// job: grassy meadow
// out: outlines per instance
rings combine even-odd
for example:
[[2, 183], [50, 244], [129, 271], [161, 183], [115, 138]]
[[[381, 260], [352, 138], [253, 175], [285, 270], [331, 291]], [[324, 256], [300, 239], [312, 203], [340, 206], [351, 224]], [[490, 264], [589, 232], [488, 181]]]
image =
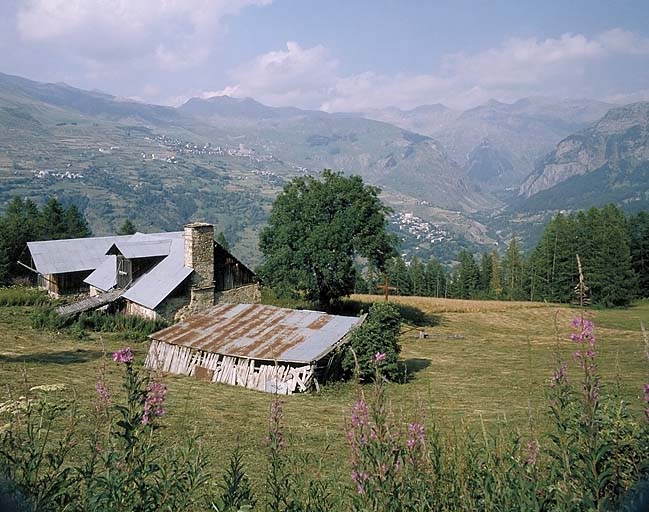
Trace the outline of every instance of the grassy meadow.
[[[403, 422], [417, 420], [428, 424], [433, 420], [446, 432], [479, 431], [482, 425], [491, 430], [496, 428], [519, 429], [524, 436], [542, 433], [547, 425], [547, 403], [544, 398], [557, 354], [569, 362], [571, 379], [579, 380], [569, 339], [570, 321], [579, 311], [568, 307], [542, 303], [450, 300], [412, 297], [390, 297], [402, 307], [409, 321], [402, 326], [402, 358], [411, 375], [407, 383], [387, 386], [393, 412]], [[0, 306], [0, 387], [3, 401], [10, 395], [24, 394], [24, 386], [63, 384], [81, 400], [91, 428], [95, 390], [97, 376], [104, 372], [115, 396], [119, 396], [120, 367], [111, 361], [110, 353], [129, 344], [142, 363], [148, 344], [127, 342], [117, 334], [93, 333], [86, 339], [75, 339], [71, 333], [41, 331], [30, 328], [31, 306]], [[169, 389], [163, 425], [164, 434], [171, 442], [199, 432], [213, 458], [214, 469], [220, 470], [238, 442], [243, 448], [245, 461], [255, 480], [266, 465], [264, 449], [271, 395], [220, 384], [208, 384], [186, 377], [164, 376]], [[345, 419], [359, 389], [351, 382], [325, 386], [320, 393], [285, 397], [286, 424], [293, 448], [308, 456], [316, 472], [321, 458], [323, 472], [340, 471], [344, 480], [348, 478]], [[626, 310], [594, 310], [589, 312], [596, 324], [600, 370], [605, 394], [616, 393], [632, 403], [633, 411], [641, 412], [642, 383], [649, 381], [640, 321], [649, 321], [649, 302], [641, 302]], [[348, 304], [350, 310], [363, 308], [381, 297], [353, 296]], [[420, 339], [420, 330], [428, 335]]]

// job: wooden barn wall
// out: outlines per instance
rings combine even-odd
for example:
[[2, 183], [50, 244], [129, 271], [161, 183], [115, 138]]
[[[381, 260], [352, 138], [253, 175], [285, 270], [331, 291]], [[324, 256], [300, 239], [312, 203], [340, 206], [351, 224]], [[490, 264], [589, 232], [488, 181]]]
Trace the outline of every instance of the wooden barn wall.
[[225, 291], [255, 282], [255, 274], [242, 263], [219, 245], [215, 243], [214, 271], [215, 291]]
[[300, 363], [260, 361], [218, 354], [152, 340], [145, 362], [146, 368], [182, 375], [193, 376], [205, 380], [240, 386], [264, 392], [283, 394], [308, 391], [312, 386], [316, 385], [313, 365]]
[[56, 296], [70, 294], [84, 293], [89, 291], [89, 285], [83, 282], [88, 277], [92, 271], [80, 271], [75, 272], [56, 274], [50, 274], [38, 277], [38, 286], [45, 289], [51, 294]]

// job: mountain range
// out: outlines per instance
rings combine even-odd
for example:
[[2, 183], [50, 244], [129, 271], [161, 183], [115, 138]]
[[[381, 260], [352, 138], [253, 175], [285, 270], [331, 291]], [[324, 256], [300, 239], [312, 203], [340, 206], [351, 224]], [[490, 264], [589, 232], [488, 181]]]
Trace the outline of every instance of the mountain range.
[[[383, 197], [397, 212], [411, 212], [424, 228], [394, 224], [403, 238], [406, 252], [452, 258], [450, 246], [477, 249], [503, 240], [512, 234], [526, 235], [526, 219], [544, 217], [557, 210], [585, 207], [610, 200], [634, 209], [647, 206], [649, 144], [647, 140], [649, 103], [619, 106], [591, 100], [566, 100], [542, 97], [526, 98], [510, 104], [493, 101], [466, 111], [453, 110], [437, 103], [405, 111], [394, 108], [351, 114], [266, 106], [250, 98], [192, 98], [178, 108], [147, 104], [59, 84], [46, 84], [0, 73], [0, 206], [14, 194], [39, 198], [51, 193], [82, 208], [96, 233], [113, 232], [124, 217], [130, 217], [143, 229], [174, 229], [190, 218], [206, 218], [219, 225], [239, 250], [257, 262], [256, 234], [286, 180], [299, 175], [317, 175], [324, 167], [358, 174], [384, 190]], [[422, 239], [423, 230], [447, 233], [444, 246]]]

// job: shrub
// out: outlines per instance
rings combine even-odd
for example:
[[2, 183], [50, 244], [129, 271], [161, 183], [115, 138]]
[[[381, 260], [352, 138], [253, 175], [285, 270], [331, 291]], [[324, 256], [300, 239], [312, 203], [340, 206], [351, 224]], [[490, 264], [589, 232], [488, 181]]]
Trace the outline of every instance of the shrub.
[[145, 341], [150, 334], [170, 325], [166, 320], [151, 320], [133, 316], [117, 315], [96, 311], [80, 314], [77, 318], [60, 316], [52, 307], [44, 307], [34, 311], [31, 317], [32, 327], [38, 329], [59, 331], [66, 328], [72, 335], [81, 339], [85, 337], [87, 332], [120, 332], [123, 338], [134, 341]]
[[395, 381], [399, 376], [399, 370], [398, 359], [400, 348], [398, 341], [400, 331], [401, 319], [398, 308], [389, 302], [377, 302], [372, 305], [364, 322], [352, 332], [349, 347], [342, 361], [343, 369], [349, 373], [358, 371], [358, 378], [362, 381], [372, 381], [376, 375], [377, 364], [382, 376]]

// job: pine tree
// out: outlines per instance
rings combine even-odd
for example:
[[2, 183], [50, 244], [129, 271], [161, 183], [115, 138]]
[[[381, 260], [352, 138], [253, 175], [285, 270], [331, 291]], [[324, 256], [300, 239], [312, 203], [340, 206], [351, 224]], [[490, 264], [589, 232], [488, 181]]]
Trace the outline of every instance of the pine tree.
[[132, 235], [136, 233], [137, 229], [133, 222], [129, 219], [127, 218], [120, 227], [117, 231], [118, 236], [119, 235]]
[[409, 267], [409, 274], [411, 286], [411, 293], [416, 296], [426, 296], [426, 281], [425, 268], [417, 257], [413, 257]]
[[502, 269], [504, 288], [504, 294], [508, 300], [521, 300], [525, 298], [523, 282], [524, 263], [519, 243], [516, 237], [512, 237], [505, 254], [502, 265]]
[[502, 287], [501, 266], [499, 257], [497, 251], [493, 249], [491, 259], [492, 266], [491, 275], [489, 286], [490, 295], [496, 299], [500, 298], [502, 291]]
[[230, 245], [223, 231], [220, 231], [217, 236], [216, 241], [227, 251], [231, 250], [230, 249]]
[[0, 283], [8, 284], [13, 277], [28, 275], [28, 271], [23, 267], [17, 264], [18, 260], [26, 261], [26, 248], [27, 242], [42, 239], [40, 216], [38, 208], [34, 202], [28, 199], [24, 200], [15, 196], [9, 203], [4, 216], [0, 216]]
[[466, 299], [470, 299], [475, 297], [478, 288], [479, 278], [479, 269], [472, 254], [465, 250], [462, 250], [458, 256], [460, 263], [457, 272], [457, 281], [455, 289], [458, 298]]
[[83, 238], [92, 236], [92, 233], [84, 216], [73, 203], [64, 211], [64, 221], [66, 228], [66, 233], [65, 238]]
[[401, 256], [397, 256], [391, 260], [386, 268], [387, 273], [390, 286], [396, 287], [396, 294], [401, 295], [412, 295], [412, 284], [410, 280], [410, 276], [407, 265]]
[[493, 269], [492, 253], [483, 253], [481, 257], [479, 279], [479, 290], [481, 298], [493, 298], [493, 294], [490, 289]]
[[65, 211], [60, 202], [55, 198], [50, 198], [46, 203], [40, 212], [40, 216], [43, 238], [47, 240], [63, 239], [68, 238], [68, 228], [65, 216]]
[[630, 303], [635, 293], [636, 277], [632, 267], [626, 220], [621, 210], [610, 203], [601, 209], [592, 208], [588, 211], [586, 218], [589, 246], [580, 247], [580, 255], [583, 260], [584, 274], [590, 289], [593, 302], [606, 306], [625, 306]]
[[649, 296], [649, 212], [641, 212], [636, 215], [630, 216], [628, 220], [627, 229], [632, 262], [633, 268], [638, 278], [638, 296], [645, 298]]
[[440, 262], [436, 258], [432, 258], [428, 263], [425, 270], [426, 288], [426, 295], [433, 297], [444, 297], [446, 288], [447, 280], [446, 272], [444, 270]]

